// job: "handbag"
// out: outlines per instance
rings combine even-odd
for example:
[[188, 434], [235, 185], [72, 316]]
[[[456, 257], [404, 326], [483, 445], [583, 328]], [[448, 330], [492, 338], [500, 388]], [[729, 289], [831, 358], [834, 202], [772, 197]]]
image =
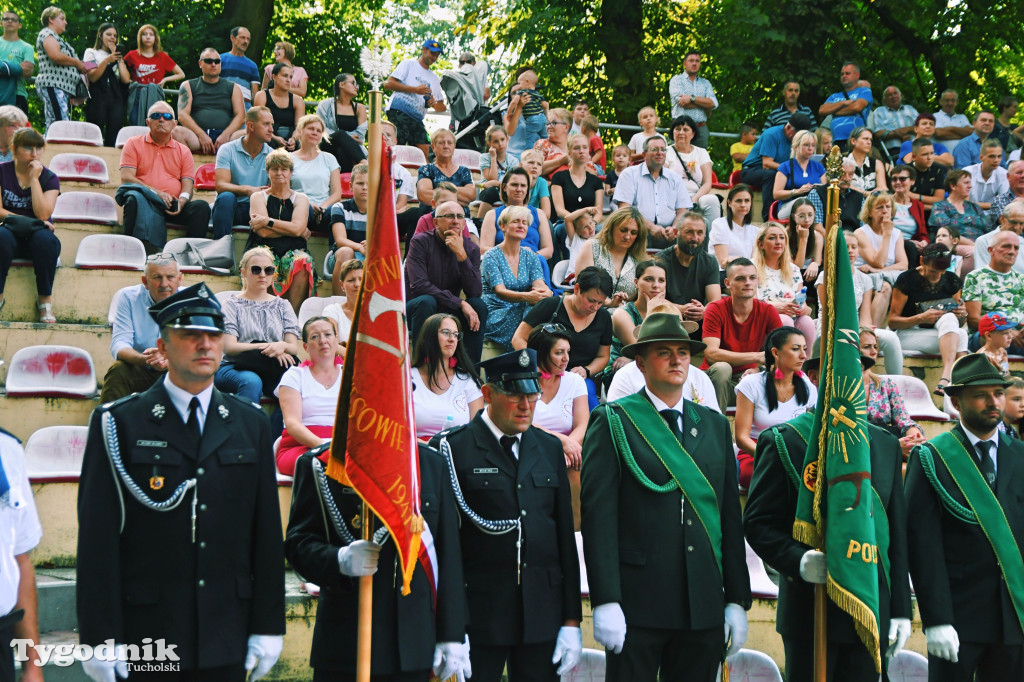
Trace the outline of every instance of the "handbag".
[[27, 236], [39, 230], [48, 228], [45, 222], [37, 218], [18, 215], [11, 213], [6, 216], [2, 223], [6, 227], [16, 236]]
[[234, 266], [232, 238], [230, 234], [218, 239], [197, 239], [182, 243], [178, 249], [168, 251], [180, 266], [197, 266], [203, 269], [224, 274], [230, 273]]
[[[263, 385], [263, 391], [265, 395], [271, 395], [280, 382], [288, 367], [282, 366], [277, 358], [264, 355], [260, 349], [250, 349], [230, 357], [229, 360], [236, 370], [253, 372], [259, 376]], [[300, 360], [292, 354], [296, 366]], [[252, 343], [263, 343], [258, 340]]]

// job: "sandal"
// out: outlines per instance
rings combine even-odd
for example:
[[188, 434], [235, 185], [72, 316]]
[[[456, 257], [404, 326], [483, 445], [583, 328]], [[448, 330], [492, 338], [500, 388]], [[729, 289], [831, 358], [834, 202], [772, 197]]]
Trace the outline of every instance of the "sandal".
[[945, 387], [951, 383], [950, 379], [945, 377], [941, 377], [936, 387], [932, 393], [940, 397], [945, 396]]
[[52, 303], [41, 303], [37, 305], [39, 316], [39, 322], [47, 324], [55, 324], [57, 321], [53, 313]]

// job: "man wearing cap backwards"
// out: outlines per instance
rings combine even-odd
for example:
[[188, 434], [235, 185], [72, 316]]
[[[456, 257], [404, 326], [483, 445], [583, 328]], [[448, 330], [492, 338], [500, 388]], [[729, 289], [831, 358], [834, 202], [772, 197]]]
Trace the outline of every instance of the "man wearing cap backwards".
[[752, 603], [746, 564], [734, 458], [728, 421], [720, 414], [684, 399], [682, 390], [687, 356], [704, 348], [704, 344], [690, 339], [678, 315], [650, 313], [640, 328], [637, 342], [621, 349], [624, 356], [635, 359], [647, 382], [643, 390], [593, 410], [583, 446], [583, 463], [581, 483], [582, 531], [594, 621], [594, 638], [607, 649], [607, 678], [610, 682], [670, 680], [713, 680], [725, 652], [732, 654], [742, 648], [747, 636], [746, 611]]
[[997, 431], [1004, 409], [1004, 390], [1008, 383], [982, 354], [968, 354], [954, 364], [946, 391], [960, 415], [959, 425], [912, 451], [907, 468], [906, 493], [908, 508], [913, 510], [914, 518], [907, 528], [911, 575], [927, 642], [930, 682], [1024, 680], [1024, 563], [1020, 554], [1024, 536], [1024, 445]]
[[423, 43], [420, 58], [403, 60], [383, 84], [384, 88], [395, 93], [391, 98], [387, 107], [387, 119], [395, 124], [398, 134], [398, 143], [404, 145], [414, 145], [420, 148], [426, 157], [429, 153], [429, 140], [423, 121], [428, 108], [438, 112], [445, 112], [444, 93], [437, 75], [430, 71], [430, 67], [437, 61], [442, 49], [437, 40], [429, 39]]
[[[81, 643], [98, 648], [96, 657], [82, 663], [87, 675], [98, 682], [114, 682], [116, 674], [134, 680], [182, 679], [221, 682], [259, 679], [269, 671], [281, 653], [284, 631], [284, 562], [280, 517], [268, 417], [250, 402], [214, 389], [213, 379], [222, 357], [223, 314], [214, 293], [202, 283], [173, 294], [149, 308], [161, 331], [156, 348], [167, 358], [167, 375], [146, 391], [99, 407], [92, 416], [79, 485], [79, 516], [77, 613]], [[162, 661], [142, 660], [148, 650], [178, 672], [152, 672], [145, 669]], [[114, 646], [127, 646], [127, 659], [115, 660]]]
[[534, 349], [509, 352], [480, 364], [487, 378], [482, 390], [486, 407], [468, 424], [436, 435], [430, 444], [439, 448], [457, 479], [455, 494], [462, 514], [461, 545], [469, 615], [468, 635], [473, 682], [498, 682], [507, 663], [510, 682], [554, 682], [578, 664], [582, 649], [579, 561], [575, 542], [569, 484], [560, 441], [532, 425], [533, 412], [541, 393]]
[[[761, 558], [781, 574], [776, 629], [783, 639], [787, 682], [810, 682], [813, 678], [813, 616], [814, 585], [826, 580], [825, 555], [795, 540], [793, 531], [800, 481], [797, 473], [804, 467], [804, 457], [814, 420], [813, 410], [763, 432], [758, 439], [754, 468], [744, 515], [744, 528], [748, 543]], [[880, 631], [884, 654], [892, 658], [902, 649], [911, 632], [912, 611], [907, 563], [906, 528], [907, 515], [902, 483], [902, 458], [898, 439], [884, 429], [868, 424], [871, 464], [871, 484], [883, 505], [889, 528], [888, 573], [883, 562], [878, 562]], [[857, 634], [851, 617], [829, 600], [827, 622], [827, 669], [830, 680], [875, 682], [879, 678], [872, 658]], [[804, 363], [804, 372], [818, 374], [820, 359], [816, 357]], [[866, 369], [874, 365], [872, 358], [861, 355], [862, 366]]]

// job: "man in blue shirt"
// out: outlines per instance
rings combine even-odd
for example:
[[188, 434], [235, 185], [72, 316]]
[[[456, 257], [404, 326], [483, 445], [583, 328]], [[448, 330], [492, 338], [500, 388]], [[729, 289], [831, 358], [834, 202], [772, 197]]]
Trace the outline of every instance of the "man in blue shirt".
[[100, 397], [102, 405], [134, 393], [148, 390], [167, 370], [167, 358], [156, 349], [160, 329], [149, 313], [149, 307], [177, 292], [181, 281], [181, 274], [174, 258], [164, 254], [156, 254], [149, 257], [140, 284], [119, 290], [115, 295], [110, 350], [115, 361], [105, 374]]
[[866, 126], [873, 99], [869, 84], [860, 80], [860, 67], [852, 62], [845, 62], [842, 67], [840, 79], [843, 90], [829, 96], [819, 109], [819, 115], [823, 117], [831, 115], [833, 119], [830, 127], [835, 145], [839, 145], [842, 151], [847, 151], [847, 141], [852, 130], [859, 126]]
[[267, 187], [269, 183], [266, 168], [266, 159], [271, 150], [269, 144], [274, 128], [273, 116], [267, 107], [257, 106], [249, 109], [245, 116], [245, 135], [224, 145], [218, 150], [215, 161], [215, 188], [218, 193], [212, 209], [213, 234], [215, 239], [230, 234], [234, 224], [249, 225], [249, 197], [255, 192]]
[[257, 64], [244, 55], [250, 43], [251, 35], [247, 28], [240, 26], [236, 26], [230, 31], [231, 50], [220, 55], [222, 63], [221, 77], [233, 82], [241, 87], [246, 111], [250, 108], [254, 96], [259, 87], [261, 80]]
[[980, 156], [982, 144], [992, 133], [995, 125], [995, 117], [993, 113], [985, 109], [975, 114], [973, 121], [973, 132], [956, 145], [953, 154], [955, 168], [962, 169], [974, 164], [980, 163]]
[[800, 111], [791, 116], [786, 124], [766, 129], [757, 140], [744, 162], [741, 170], [740, 181], [754, 189], [761, 188], [763, 201], [762, 212], [763, 220], [767, 221], [769, 217], [769, 207], [774, 200], [773, 193], [774, 178], [779, 165], [791, 157], [791, 141], [798, 131], [811, 129], [811, 122], [808, 116]]

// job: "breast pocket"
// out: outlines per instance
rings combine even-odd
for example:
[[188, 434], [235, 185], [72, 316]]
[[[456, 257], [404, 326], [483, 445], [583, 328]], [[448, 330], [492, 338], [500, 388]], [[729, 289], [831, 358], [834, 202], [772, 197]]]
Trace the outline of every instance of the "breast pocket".
[[537, 503], [546, 516], [554, 515], [555, 507], [558, 493], [559, 483], [558, 477], [556, 473], [552, 471], [540, 471], [531, 473], [531, 480], [536, 492], [535, 496]]
[[174, 467], [180, 465], [182, 460], [182, 452], [169, 448], [143, 447], [137, 447], [132, 449], [129, 456], [129, 460], [132, 464]]

